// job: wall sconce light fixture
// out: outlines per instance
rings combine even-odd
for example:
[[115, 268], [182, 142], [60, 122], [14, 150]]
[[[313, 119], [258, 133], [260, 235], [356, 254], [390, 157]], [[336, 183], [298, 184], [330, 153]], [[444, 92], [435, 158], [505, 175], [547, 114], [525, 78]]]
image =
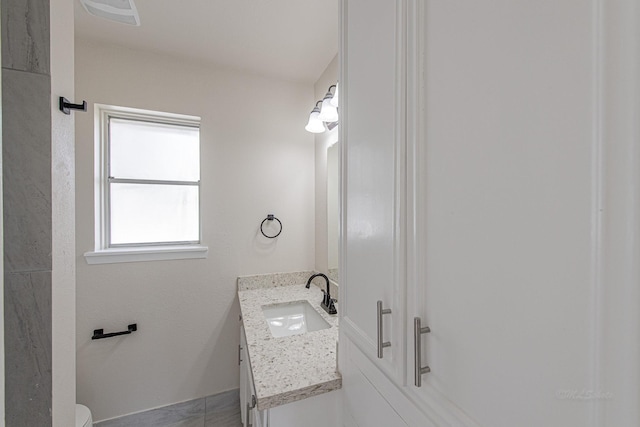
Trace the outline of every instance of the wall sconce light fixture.
[[[339, 118], [338, 109], [338, 84], [330, 86], [323, 100], [317, 102], [309, 117], [309, 120], [305, 128], [308, 131], [314, 133], [321, 133], [328, 129], [331, 130], [337, 126]], [[335, 88], [334, 92], [331, 91]]]
[[338, 114], [337, 109], [332, 103], [333, 94], [331, 91], [332, 88], [337, 88], [336, 84], [329, 87], [329, 88], [323, 100], [320, 114], [319, 118], [324, 122], [334, 122], [338, 120]]
[[335, 91], [331, 100], [331, 105], [332, 105], [337, 108], [338, 107], [339, 95], [339, 85], [340, 84], [336, 83]]
[[321, 111], [320, 107], [317, 105], [322, 103], [322, 101], [318, 101], [310, 114], [308, 122], [304, 129], [312, 133], [321, 133], [325, 131], [325, 127], [323, 121], [319, 118]]

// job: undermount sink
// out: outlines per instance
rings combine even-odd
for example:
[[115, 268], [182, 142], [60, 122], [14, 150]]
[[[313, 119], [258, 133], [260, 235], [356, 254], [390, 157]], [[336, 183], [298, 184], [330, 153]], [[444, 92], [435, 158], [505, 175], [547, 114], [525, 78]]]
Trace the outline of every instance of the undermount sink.
[[322, 317], [308, 302], [303, 300], [264, 306], [262, 308], [267, 323], [271, 332], [274, 337], [281, 337], [295, 335], [329, 328], [331, 326]]

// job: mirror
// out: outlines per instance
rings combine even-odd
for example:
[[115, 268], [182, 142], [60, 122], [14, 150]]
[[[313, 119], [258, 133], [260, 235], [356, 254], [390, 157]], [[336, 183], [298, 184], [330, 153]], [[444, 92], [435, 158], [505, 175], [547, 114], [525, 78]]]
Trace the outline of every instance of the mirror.
[[339, 151], [338, 141], [327, 148], [327, 201], [328, 261], [328, 275], [330, 279], [338, 283], [339, 271], [339, 256], [338, 252], [339, 240]]

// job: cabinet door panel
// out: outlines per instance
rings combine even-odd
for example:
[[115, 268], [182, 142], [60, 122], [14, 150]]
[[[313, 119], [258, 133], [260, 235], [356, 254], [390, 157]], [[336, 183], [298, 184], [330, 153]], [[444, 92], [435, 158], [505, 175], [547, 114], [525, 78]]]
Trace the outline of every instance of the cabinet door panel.
[[262, 411], [258, 411], [256, 407], [250, 411], [251, 415], [252, 422], [251, 427], [270, 427], [271, 425], [269, 421], [269, 410]]
[[[592, 134], [592, 6], [587, 2], [523, 2], [450, 0], [445, 2], [423, 2], [423, 108], [418, 119], [424, 126], [416, 142], [416, 252], [412, 261], [414, 274], [408, 303], [413, 316], [419, 316], [432, 332], [423, 336], [422, 365], [430, 365], [431, 373], [423, 375], [423, 388], [408, 387], [425, 402], [436, 400], [455, 406], [469, 417], [465, 424], [497, 427], [588, 426], [591, 403], [562, 400], [561, 391], [587, 389], [592, 382], [590, 322], [592, 270]], [[408, 384], [413, 382], [413, 357], [409, 363]]]
[[250, 402], [250, 394], [251, 386], [249, 382], [249, 378], [248, 369], [250, 369], [248, 359], [248, 353], [243, 325], [241, 323], [240, 330], [240, 349], [239, 347], [240, 355], [240, 403], [242, 424], [244, 427], [248, 427], [248, 412], [247, 403]]
[[391, 314], [383, 316], [383, 341], [391, 341], [391, 347], [384, 350], [384, 359], [376, 361], [393, 375], [399, 376], [398, 365], [393, 363], [402, 353], [403, 341], [401, 307], [404, 283], [401, 277], [400, 248], [401, 181], [396, 174], [397, 165], [401, 160], [401, 131], [403, 127], [397, 110], [402, 104], [402, 79], [397, 64], [399, 38], [398, 23], [400, 16], [398, 2], [390, 1], [372, 3], [367, 0], [345, 0], [343, 5], [349, 18], [343, 36], [347, 40], [343, 52], [343, 73], [346, 73], [345, 84], [341, 84], [341, 112], [345, 124], [340, 127], [346, 173], [343, 176], [346, 197], [343, 204], [343, 233], [346, 237], [343, 247], [344, 283], [341, 304], [342, 310], [341, 325], [371, 358], [376, 358], [377, 329], [376, 302], [381, 299], [384, 307], [392, 310]]
[[280, 427], [315, 427], [338, 426], [340, 425], [339, 409], [342, 398], [342, 390], [335, 390], [333, 391], [276, 407], [268, 410], [269, 425]]
[[[367, 376], [361, 369], [368, 365], [375, 366], [349, 342], [345, 341], [344, 349], [346, 354], [343, 378], [343, 388], [345, 419], [349, 424], [364, 427], [406, 427], [407, 425], [403, 419], [383, 396]], [[430, 424], [423, 424], [423, 427], [428, 427]]]

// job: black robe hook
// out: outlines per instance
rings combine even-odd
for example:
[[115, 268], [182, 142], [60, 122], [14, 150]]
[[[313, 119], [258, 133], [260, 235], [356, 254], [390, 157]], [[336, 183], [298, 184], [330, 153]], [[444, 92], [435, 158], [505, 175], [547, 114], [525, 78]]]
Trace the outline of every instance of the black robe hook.
[[83, 100], [82, 104], [74, 104], [64, 97], [59, 97], [59, 108], [64, 114], [69, 115], [71, 112], [71, 110], [87, 111], [87, 102]]

